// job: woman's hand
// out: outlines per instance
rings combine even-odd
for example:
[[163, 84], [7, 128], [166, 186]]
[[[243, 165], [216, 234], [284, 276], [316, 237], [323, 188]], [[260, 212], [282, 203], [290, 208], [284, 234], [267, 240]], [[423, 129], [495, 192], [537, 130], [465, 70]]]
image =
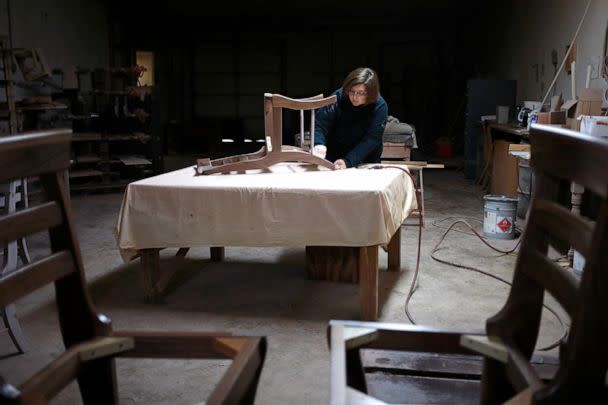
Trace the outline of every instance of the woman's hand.
[[345, 161], [343, 159], [339, 159], [334, 162], [334, 168], [337, 170], [347, 169], [346, 165]]
[[323, 159], [324, 159], [326, 155], [327, 149], [325, 145], [317, 144], [319, 145], [315, 145], [313, 149], [313, 155], [315, 155]]

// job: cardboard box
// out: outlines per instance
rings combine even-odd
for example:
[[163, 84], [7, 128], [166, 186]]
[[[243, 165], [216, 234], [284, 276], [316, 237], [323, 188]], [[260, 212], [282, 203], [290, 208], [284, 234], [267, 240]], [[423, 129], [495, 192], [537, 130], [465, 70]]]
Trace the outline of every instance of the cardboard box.
[[490, 188], [491, 194], [501, 195], [505, 195], [513, 197], [517, 197], [518, 178], [518, 163], [516, 158], [509, 154], [509, 150], [510, 142], [503, 140], [497, 140], [494, 142], [493, 161], [491, 179], [491, 186]]
[[601, 114], [601, 108], [603, 95], [601, 89], [593, 88], [586, 88], [581, 90], [579, 95], [578, 100], [576, 111], [577, 120], [580, 115], [587, 115], [596, 116]]
[[538, 114], [538, 124], [566, 124], [566, 111], [560, 111], [542, 112]]
[[566, 111], [566, 122], [569, 128], [573, 130], [579, 131], [581, 123], [579, 117], [582, 115], [601, 115], [602, 96], [603, 97], [601, 89], [591, 88], [586, 88], [581, 90], [578, 100], [567, 100], [562, 106], [562, 110]]

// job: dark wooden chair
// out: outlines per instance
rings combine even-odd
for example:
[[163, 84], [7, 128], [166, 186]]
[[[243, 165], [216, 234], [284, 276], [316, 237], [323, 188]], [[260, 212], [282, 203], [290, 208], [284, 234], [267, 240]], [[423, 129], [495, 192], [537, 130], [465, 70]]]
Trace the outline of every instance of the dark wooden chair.
[[7, 379], [11, 375], [0, 376], [0, 403], [38, 404], [47, 402], [70, 382], [77, 379], [84, 404], [112, 404], [118, 402], [114, 358], [121, 357], [232, 359], [231, 365], [207, 399], [207, 403], [253, 403], [266, 352], [265, 337], [234, 336], [229, 333], [112, 331], [110, 319], [97, 313], [87, 289], [79, 246], [70, 216], [70, 210], [63, 175], [69, 164], [71, 134], [63, 133], [45, 133], [13, 136], [0, 138], [0, 183], [19, 178], [38, 176], [43, 192], [43, 202], [19, 211], [0, 216], [0, 241], [12, 241], [48, 229], [52, 250], [48, 256], [21, 267], [0, 279], [0, 309], [48, 284], [54, 283], [60, 329], [66, 349], [45, 368], [37, 372], [19, 387], [13, 387]]
[[[516, 264], [512, 287], [504, 307], [494, 316], [487, 320], [485, 333], [449, 331], [406, 325], [334, 321], [330, 322], [330, 340], [332, 355], [332, 403], [422, 403], [545, 404], [608, 403], [608, 231], [608, 142], [572, 131], [534, 124], [531, 130], [532, 167], [535, 173], [536, 181], [529, 217]], [[559, 341], [559, 356], [541, 356], [536, 351], [545, 291], [550, 293], [566, 312], [571, 320], [567, 336]], [[577, 215], [561, 204], [564, 190], [568, 190], [572, 182], [581, 185], [599, 201], [599, 208], [591, 218]], [[568, 268], [561, 267], [548, 258], [549, 246], [564, 254], [571, 245], [586, 258], [586, 264], [580, 279]]]
[[[266, 169], [270, 166], [282, 162], [298, 162], [318, 165], [334, 170], [334, 164], [298, 147], [282, 144], [282, 112], [283, 108], [300, 111], [300, 123], [302, 139], [304, 131], [304, 111], [311, 110], [310, 134], [314, 134], [314, 110], [336, 102], [336, 95], [324, 98], [322, 94], [308, 98], [300, 99], [293, 99], [277, 94], [264, 93], [264, 110], [265, 144], [261, 149], [253, 153], [231, 156], [214, 160], [204, 159], [197, 160], [197, 174], [206, 174], [240, 172], [253, 169]], [[314, 140], [311, 140], [311, 147], [314, 146]]]

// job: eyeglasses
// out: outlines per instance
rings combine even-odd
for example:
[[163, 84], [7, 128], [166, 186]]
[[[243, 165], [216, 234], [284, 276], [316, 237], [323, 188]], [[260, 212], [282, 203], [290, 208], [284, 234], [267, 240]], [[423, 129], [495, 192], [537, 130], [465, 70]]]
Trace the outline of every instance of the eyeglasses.
[[367, 91], [361, 91], [363, 90], [357, 91], [351, 89], [349, 92], [349, 95], [354, 97], [357, 96], [366, 96], [368, 95]]

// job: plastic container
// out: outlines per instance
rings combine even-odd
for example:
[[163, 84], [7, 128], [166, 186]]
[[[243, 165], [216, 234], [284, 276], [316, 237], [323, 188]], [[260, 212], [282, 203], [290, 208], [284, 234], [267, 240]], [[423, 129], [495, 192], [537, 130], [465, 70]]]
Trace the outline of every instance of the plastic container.
[[517, 198], [501, 195], [486, 195], [484, 198], [484, 215], [483, 232], [485, 237], [496, 239], [515, 239], [515, 226], [517, 207]]
[[454, 146], [452, 141], [448, 139], [444, 138], [438, 138], [435, 144], [436, 146], [436, 156], [439, 158], [452, 158], [454, 154]]
[[527, 160], [519, 158], [518, 161], [518, 184], [517, 191], [518, 195], [517, 212], [517, 217], [521, 218], [525, 218], [528, 210], [532, 192], [533, 182], [533, 173]]

